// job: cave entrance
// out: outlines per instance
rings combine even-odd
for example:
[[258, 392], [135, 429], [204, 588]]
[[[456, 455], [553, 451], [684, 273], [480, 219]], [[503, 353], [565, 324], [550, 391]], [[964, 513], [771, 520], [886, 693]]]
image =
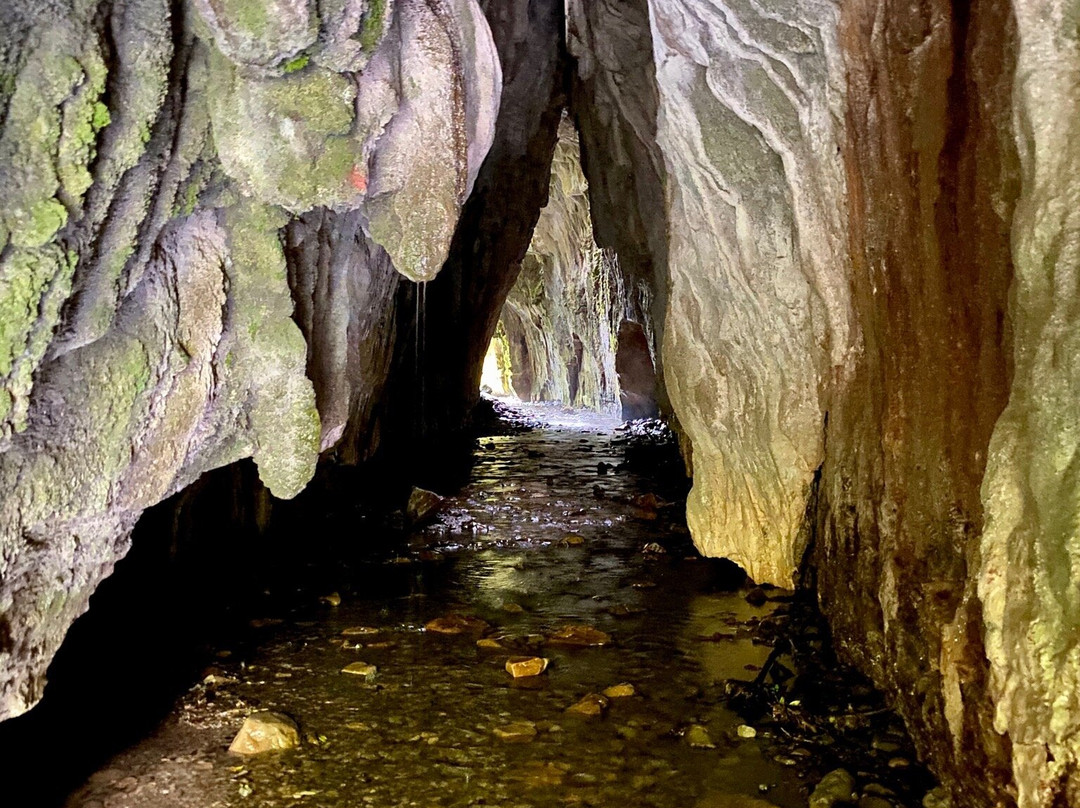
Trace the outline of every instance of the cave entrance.
[[553, 159], [547, 205], [541, 210], [528, 249], [501, 312], [486, 353], [481, 380], [482, 393], [529, 402], [550, 402], [618, 417], [625, 420], [657, 417], [655, 347], [644, 292], [625, 277], [615, 251], [597, 244], [592, 223], [588, 183], [583, 173], [578, 133], [568, 118], [563, 118]]

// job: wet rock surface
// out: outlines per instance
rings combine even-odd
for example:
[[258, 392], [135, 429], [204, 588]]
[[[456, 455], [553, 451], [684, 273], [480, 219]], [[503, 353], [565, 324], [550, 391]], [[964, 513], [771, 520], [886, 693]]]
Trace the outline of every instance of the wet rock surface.
[[[609, 420], [594, 420], [595, 432], [581, 430], [544, 428], [482, 439], [467, 488], [447, 499], [441, 522], [402, 539], [402, 545], [352, 564], [346, 580], [333, 572], [342, 603], [330, 609], [317, 600], [331, 585], [318, 580], [248, 626], [251, 634], [217, 650], [216, 666], [180, 700], [154, 735], [114, 758], [67, 802], [68, 808], [103, 805], [131, 808], [231, 806], [499, 805], [804, 806], [824, 775], [843, 764], [853, 772], [860, 794], [885, 798], [894, 808], [916, 808], [930, 782], [914, 766], [899, 775], [886, 761], [911, 753], [904, 735], [882, 734], [883, 751], [845, 739], [845, 727], [793, 733], [794, 725], [761, 712], [750, 719], [744, 702], [729, 697], [731, 679], [751, 687], [764, 668], [766, 698], [792, 698], [795, 691], [774, 686], [782, 665], [802, 677], [781, 639], [784, 626], [810, 631], [785, 614], [789, 593], [771, 588], [760, 607], [747, 603], [744, 577], [730, 565], [697, 557], [677, 508], [660, 508], [659, 518], [641, 518], [634, 503], [642, 494], [677, 503], [680, 488], [663, 488], [630, 465]], [[249, 715], [267, 710], [288, 713], [302, 726], [302, 745], [288, 753], [244, 759], [242, 767], [226, 748]], [[506, 673], [507, 662], [521, 656], [552, 660], [544, 675], [515, 678]], [[591, 492], [598, 460], [624, 468], [606, 479], [603, 499]], [[550, 639], [578, 634], [594, 641], [601, 631], [609, 642], [566, 645]], [[828, 710], [803, 696], [806, 711], [828, 725]], [[341, 674], [350, 665], [378, 668], [376, 678]], [[868, 719], [872, 727], [896, 726], [885, 712]], [[668, 552], [650, 557], [639, 550], [654, 541]], [[452, 513], [470, 513], [473, 525], [464, 529]], [[739, 731], [749, 721], [758, 729], [752, 738]], [[578, 545], [563, 543], [568, 532], [584, 538]], [[580, 704], [585, 715], [567, 714], [567, 707]]]

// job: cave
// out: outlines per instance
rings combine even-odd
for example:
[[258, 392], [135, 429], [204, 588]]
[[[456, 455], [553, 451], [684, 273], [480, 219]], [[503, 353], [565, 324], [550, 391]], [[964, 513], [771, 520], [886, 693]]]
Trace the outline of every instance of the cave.
[[1074, 0], [776, 0], [7, 0], [0, 7], [0, 769], [0, 801], [46, 808], [642, 805], [729, 808], [1080, 808], [1080, 135], [1080, 8]]

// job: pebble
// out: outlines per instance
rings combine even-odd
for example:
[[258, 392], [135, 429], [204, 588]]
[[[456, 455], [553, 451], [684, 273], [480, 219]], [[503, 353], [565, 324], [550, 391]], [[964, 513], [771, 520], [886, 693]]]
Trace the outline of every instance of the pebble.
[[301, 742], [297, 725], [291, 718], [283, 714], [269, 711], [261, 711], [248, 716], [229, 747], [229, 753], [244, 755], [253, 755], [273, 751], [279, 751], [297, 748]]
[[755, 728], [748, 725], [742, 724], [737, 727], [737, 733], [740, 738], [747, 739], [752, 739], [757, 736], [757, 732]]
[[826, 774], [818, 784], [812, 793], [809, 800], [809, 808], [832, 808], [836, 805], [851, 802], [854, 796], [855, 784], [853, 776], [847, 771], [843, 769], [837, 769]]
[[607, 645], [611, 640], [610, 636], [603, 631], [584, 625], [566, 625], [549, 634], [546, 639], [549, 644], [577, 647], [597, 647]]
[[342, 599], [338, 592], [333, 592], [319, 598], [319, 601], [332, 607], [337, 607], [341, 605]]
[[497, 640], [490, 638], [482, 638], [477, 640], [476, 644], [478, 648], [486, 650], [503, 650], [504, 646]]
[[347, 637], [363, 637], [376, 635], [380, 633], [380, 629], [374, 627], [364, 626], [356, 626], [347, 628], [342, 631], [342, 636]]
[[624, 698], [636, 695], [636, 689], [632, 683], [624, 682], [609, 687], [603, 690], [603, 695], [609, 698]]
[[358, 676], [370, 681], [375, 677], [377, 670], [376, 666], [361, 661], [357, 661], [349, 664], [342, 669], [340, 673]]
[[715, 745], [712, 740], [706, 728], [701, 725], [695, 724], [690, 726], [684, 736], [686, 743], [693, 748], [714, 749]]
[[535, 739], [537, 735], [537, 728], [534, 723], [527, 721], [517, 721], [503, 726], [494, 728], [493, 732], [495, 736], [504, 741], [510, 743], [528, 743]]
[[484, 621], [476, 617], [463, 615], [451, 615], [434, 619], [425, 624], [425, 631], [448, 635], [456, 635], [466, 633], [480, 633], [488, 629], [489, 625]]
[[585, 539], [581, 535], [575, 534], [567, 534], [562, 541], [569, 546], [577, 546], [585, 544]]
[[745, 597], [746, 601], [752, 606], [759, 607], [765, 604], [768, 600], [767, 595], [761, 587], [755, 587], [749, 591]]
[[530, 677], [537, 676], [544, 672], [547, 668], [549, 663], [549, 659], [540, 657], [511, 657], [505, 664], [505, 670], [515, 678]]
[[519, 614], [525, 611], [521, 605], [515, 602], [507, 601], [502, 604], [501, 607], [502, 611], [512, 614]]
[[910, 761], [902, 757], [893, 757], [888, 762], [888, 767], [894, 769], [906, 768], [910, 766]]
[[566, 710], [567, 713], [587, 717], [599, 717], [605, 712], [609, 705], [609, 700], [604, 696], [596, 693], [592, 693], [587, 695]]

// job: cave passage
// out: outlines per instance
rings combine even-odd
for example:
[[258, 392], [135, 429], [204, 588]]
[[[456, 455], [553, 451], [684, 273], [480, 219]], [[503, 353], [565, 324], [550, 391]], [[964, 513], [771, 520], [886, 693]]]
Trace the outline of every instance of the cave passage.
[[[860, 679], [848, 673], [827, 685], [821, 664], [802, 669], [777, 639], [796, 618], [790, 592], [755, 590], [735, 564], [701, 558], [692, 547], [683, 514], [685, 487], [673, 438], [658, 421], [624, 425], [602, 413], [522, 403], [516, 411], [501, 405], [477, 445], [465, 487], [438, 503], [433, 514], [414, 507], [415, 524], [377, 548], [320, 557], [296, 548], [300, 535], [318, 536], [322, 546], [349, 547], [357, 520], [310, 510], [266, 529], [264, 557], [276, 546], [292, 548], [277, 580], [251, 560], [247, 573], [258, 580], [259, 598], [232, 607], [234, 628], [201, 649], [204, 666], [146, 735], [106, 761], [63, 804], [72, 808], [205, 808], [209, 806], [533, 806], [584, 805], [717, 806], [800, 808], [825, 772], [841, 766], [860, 772], [866, 795], [892, 794], [892, 805], [915, 805], [929, 783], [899, 722]], [[801, 732], [744, 702], [736, 713], [729, 679], [749, 688], [762, 679], [791, 700], [817, 700], [803, 721], [843, 718], [851, 726]], [[240, 759], [228, 751], [243, 717], [268, 711], [284, 716], [298, 749]], [[547, 659], [544, 673], [517, 678], [507, 670], [510, 659]], [[161, 626], [129, 642], [168, 643], [171, 635]], [[113, 660], [101, 659], [108, 677], [140, 677], [153, 671], [109, 669]], [[61, 726], [93, 732], [74, 708]], [[123, 687], [114, 714], [124, 713]]]

